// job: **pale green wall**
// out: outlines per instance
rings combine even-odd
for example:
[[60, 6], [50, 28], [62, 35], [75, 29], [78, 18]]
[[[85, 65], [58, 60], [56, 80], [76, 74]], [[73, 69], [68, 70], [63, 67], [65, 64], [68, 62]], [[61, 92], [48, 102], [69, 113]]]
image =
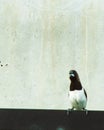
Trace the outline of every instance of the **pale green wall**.
[[[6, 108], [34, 108], [63, 109], [68, 109], [68, 91], [69, 83], [68, 74], [70, 69], [76, 69], [79, 73], [83, 85], [86, 89], [88, 94], [88, 109], [96, 109], [103, 110], [104, 108], [104, 54], [104, 0], [0, 0], [0, 60], [3, 67], [0, 67], [0, 108]], [[4, 65], [8, 64], [8, 66]]]

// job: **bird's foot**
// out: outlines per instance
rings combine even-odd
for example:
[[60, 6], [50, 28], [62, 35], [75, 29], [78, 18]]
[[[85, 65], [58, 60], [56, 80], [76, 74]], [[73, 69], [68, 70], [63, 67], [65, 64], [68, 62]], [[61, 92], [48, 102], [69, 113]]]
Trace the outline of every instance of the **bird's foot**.
[[84, 108], [83, 110], [85, 111], [86, 115], [88, 115], [88, 110]]
[[74, 108], [71, 108], [70, 110], [70, 107], [67, 111], [67, 116], [70, 114], [68, 113], [74, 110]]

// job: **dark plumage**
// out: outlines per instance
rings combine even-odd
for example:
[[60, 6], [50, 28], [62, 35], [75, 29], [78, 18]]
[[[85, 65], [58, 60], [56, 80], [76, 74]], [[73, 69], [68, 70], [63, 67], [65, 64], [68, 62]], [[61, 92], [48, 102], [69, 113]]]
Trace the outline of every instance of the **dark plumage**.
[[81, 110], [85, 110], [87, 102], [87, 94], [84, 88], [83, 88], [79, 78], [78, 73], [74, 70], [70, 70], [69, 74], [69, 78], [71, 82], [70, 84], [69, 93], [69, 97], [70, 103], [72, 107], [72, 109]]

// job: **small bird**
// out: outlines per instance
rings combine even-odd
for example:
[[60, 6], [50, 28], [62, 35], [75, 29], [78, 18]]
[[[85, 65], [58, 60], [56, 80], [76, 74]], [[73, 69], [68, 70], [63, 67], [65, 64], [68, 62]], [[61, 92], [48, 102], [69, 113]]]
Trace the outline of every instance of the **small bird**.
[[70, 70], [69, 74], [69, 78], [71, 81], [69, 91], [69, 97], [70, 103], [72, 107], [71, 109], [68, 109], [67, 114], [68, 116], [69, 112], [70, 111], [75, 109], [76, 110], [85, 110], [87, 115], [87, 110], [84, 108], [86, 108], [87, 100], [87, 94], [84, 88], [83, 88], [79, 78], [78, 74], [76, 70]]

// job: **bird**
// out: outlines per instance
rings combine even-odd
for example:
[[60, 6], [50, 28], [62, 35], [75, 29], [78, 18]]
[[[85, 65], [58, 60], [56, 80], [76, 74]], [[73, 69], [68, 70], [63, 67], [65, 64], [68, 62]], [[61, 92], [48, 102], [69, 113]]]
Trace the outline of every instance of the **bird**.
[[70, 70], [69, 73], [69, 78], [71, 82], [70, 81], [69, 94], [69, 100], [71, 105], [71, 109], [68, 109], [67, 111], [67, 115], [69, 115], [69, 111], [76, 110], [85, 110], [87, 115], [87, 113], [88, 113], [86, 109], [87, 101], [87, 93], [85, 89], [84, 89], [82, 85], [78, 74], [76, 70]]

